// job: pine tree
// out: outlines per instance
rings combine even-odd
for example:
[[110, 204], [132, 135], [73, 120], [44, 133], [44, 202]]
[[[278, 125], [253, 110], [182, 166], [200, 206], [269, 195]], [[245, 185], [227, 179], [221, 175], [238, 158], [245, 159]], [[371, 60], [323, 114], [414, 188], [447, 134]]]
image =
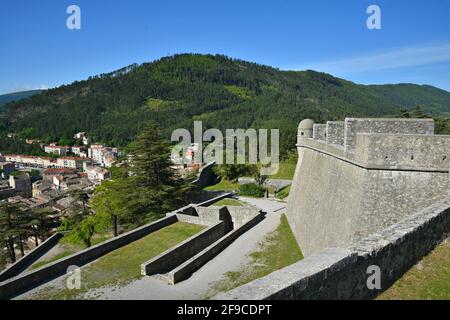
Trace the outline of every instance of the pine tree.
[[130, 157], [130, 168], [132, 172], [132, 177], [136, 182], [137, 186], [146, 198], [149, 206], [155, 208], [161, 213], [166, 208], [166, 201], [176, 184], [175, 171], [171, 168], [170, 151], [170, 144], [161, 138], [159, 130], [155, 124], [150, 122], [146, 124], [140, 133], [136, 142], [130, 145], [129, 151]]

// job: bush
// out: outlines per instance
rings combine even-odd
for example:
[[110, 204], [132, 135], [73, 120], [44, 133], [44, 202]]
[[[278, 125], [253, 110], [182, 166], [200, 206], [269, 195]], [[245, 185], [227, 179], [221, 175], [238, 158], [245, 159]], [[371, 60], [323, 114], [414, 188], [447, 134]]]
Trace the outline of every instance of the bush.
[[244, 196], [259, 197], [264, 197], [266, 190], [267, 189], [263, 187], [253, 183], [248, 183], [250, 184], [244, 184], [239, 186], [239, 187], [238, 195]]

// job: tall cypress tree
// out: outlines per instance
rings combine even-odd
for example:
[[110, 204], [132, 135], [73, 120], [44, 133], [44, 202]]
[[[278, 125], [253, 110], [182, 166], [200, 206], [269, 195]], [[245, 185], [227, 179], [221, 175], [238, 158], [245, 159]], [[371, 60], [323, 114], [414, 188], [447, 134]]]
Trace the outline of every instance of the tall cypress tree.
[[150, 210], [160, 213], [169, 208], [170, 196], [177, 184], [177, 178], [174, 171], [171, 167], [172, 163], [170, 159], [171, 148], [168, 142], [162, 139], [158, 127], [152, 122], [148, 122], [139, 134], [137, 141], [130, 145], [129, 149], [130, 161], [130, 169], [132, 173], [132, 178], [135, 180], [137, 189], [140, 193], [139, 196]]

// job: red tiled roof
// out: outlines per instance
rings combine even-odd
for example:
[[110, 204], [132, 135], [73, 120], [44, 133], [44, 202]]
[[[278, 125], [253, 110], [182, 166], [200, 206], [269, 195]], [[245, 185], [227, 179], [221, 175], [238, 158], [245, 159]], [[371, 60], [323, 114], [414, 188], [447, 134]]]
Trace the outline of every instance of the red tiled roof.
[[76, 170], [75, 169], [63, 168], [49, 168], [44, 171], [43, 174], [47, 175], [51, 175], [68, 174], [75, 174], [76, 172]]
[[50, 157], [41, 156], [38, 156], [22, 155], [9, 154], [5, 154], [4, 157], [17, 157], [21, 158], [36, 159], [50, 160], [51, 161], [54, 159]]

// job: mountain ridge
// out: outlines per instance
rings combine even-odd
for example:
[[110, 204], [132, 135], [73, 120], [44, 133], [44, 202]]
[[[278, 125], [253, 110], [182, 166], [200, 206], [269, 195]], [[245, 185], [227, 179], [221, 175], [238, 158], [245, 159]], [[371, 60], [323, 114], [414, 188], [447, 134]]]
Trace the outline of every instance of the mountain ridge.
[[4, 94], [0, 95], [0, 109], [1, 111], [2, 107], [10, 102], [17, 101], [23, 99], [24, 99], [33, 95], [41, 93], [44, 90], [38, 89], [34, 89], [36, 90], [29, 90], [16, 92]]
[[389, 116], [398, 115], [401, 109], [410, 110], [420, 104], [423, 110], [434, 115], [450, 116], [450, 93], [436, 87], [410, 84], [362, 85], [324, 73], [310, 70], [302, 71], [282, 71], [278, 69], [221, 55], [179, 54], [139, 65], [134, 64], [107, 74], [103, 74], [46, 91], [34, 96], [8, 104], [0, 115], [4, 123], [0, 128], [0, 134], [9, 131], [18, 132], [25, 129], [49, 141], [71, 136], [78, 131], [86, 131], [97, 141], [119, 146], [123, 146], [132, 141], [145, 121], [152, 120], [160, 125], [165, 136], [169, 139], [171, 131], [177, 128], [192, 129], [193, 120], [202, 120], [205, 128], [214, 127], [223, 130], [227, 128], [281, 128], [282, 144], [293, 145], [297, 123], [303, 118], [314, 118], [317, 122], [342, 119], [347, 116]]

